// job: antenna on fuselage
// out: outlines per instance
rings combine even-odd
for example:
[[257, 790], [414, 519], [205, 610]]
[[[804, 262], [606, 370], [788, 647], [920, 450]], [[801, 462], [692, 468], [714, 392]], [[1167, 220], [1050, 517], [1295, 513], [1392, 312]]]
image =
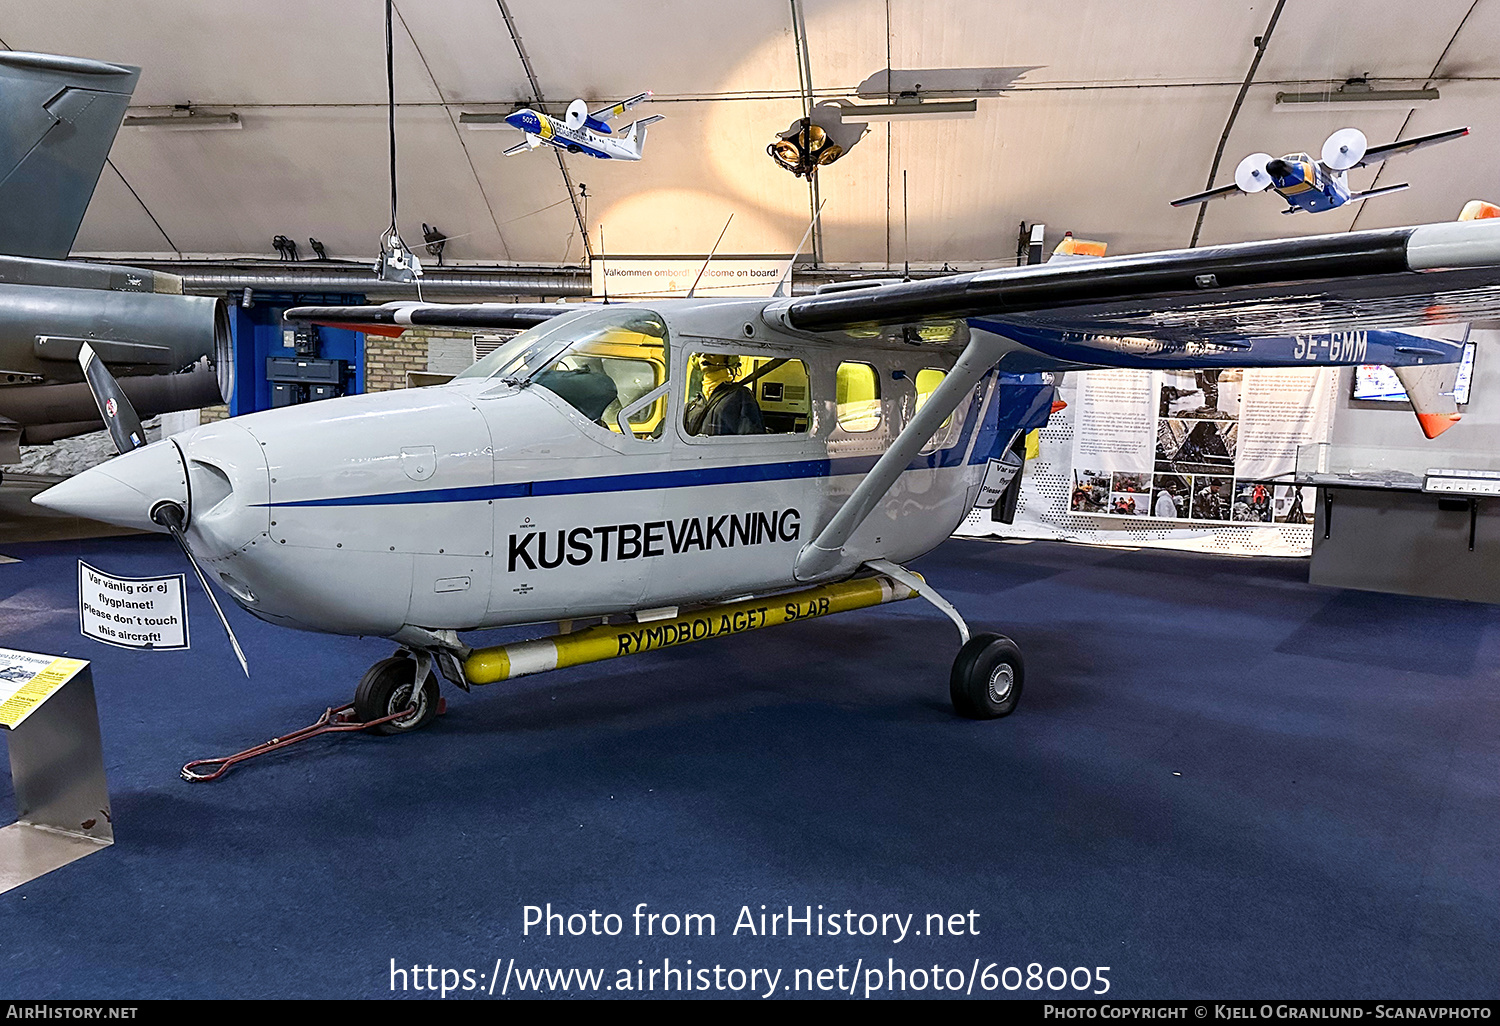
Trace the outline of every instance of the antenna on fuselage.
[[694, 298], [695, 291], [725, 234], [734, 215], [731, 213], [719, 236], [710, 251], [687, 294], [687, 298]]
[[827, 201], [823, 200], [818, 206], [797, 248], [789, 261], [772, 294], [773, 298], [781, 298], [787, 295], [785, 287], [797, 258], [806, 244], [818, 220], [823, 206]]
[[903, 168], [903, 259], [904, 263], [903, 272], [903, 281], [910, 281], [909, 252], [909, 229], [907, 199], [907, 171]]

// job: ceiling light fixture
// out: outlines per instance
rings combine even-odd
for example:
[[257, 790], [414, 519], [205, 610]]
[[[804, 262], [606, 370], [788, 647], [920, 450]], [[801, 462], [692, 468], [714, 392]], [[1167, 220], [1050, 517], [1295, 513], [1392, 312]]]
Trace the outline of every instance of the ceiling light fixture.
[[1373, 88], [1365, 78], [1353, 78], [1334, 88], [1305, 92], [1293, 92], [1277, 91], [1275, 98], [1275, 110], [1311, 109], [1328, 110], [1365, 110], [1370, 103], [1389, 103], [1410, 106], [1426, 103], [1439, 99], [1440, 93], [1436, 88], [1383, 90]]
[[239, 113], [233, 112], [213, 114], [201, 113], [188, 106], [177, 107], [175, 113], [160, 115], [132, 115], [124, 118], [124, 126], [147, 130], [239, 130], [244, 128]]
[[977, 109], [977, 99], [950, 101], [924, 101], [913, 98], [888, 104], [846, 104], [845, 117], [868, 121], [885, 121], [912, 118], [966, 119], [974, 116]]
[[508, 114], [498, 113], [461, 112], [459, 116], [459, 122], [462, 127], [473, 130], [494, 130], [512, 128], [505, 121]]

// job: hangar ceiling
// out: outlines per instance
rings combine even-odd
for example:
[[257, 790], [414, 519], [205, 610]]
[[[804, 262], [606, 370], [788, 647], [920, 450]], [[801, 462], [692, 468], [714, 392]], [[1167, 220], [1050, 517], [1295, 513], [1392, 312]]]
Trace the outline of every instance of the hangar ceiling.
[[[1106, 0], [634, 0], [396, 0], [395, 55], [402, 231], [414, 246], [426, 221], [452, 237], [447, 256], [461, 263], [576, 264], [585, 256], [572, 198], [551, 150], [501, 157], [519, 134], [461, 127], [461, 111], [505, 112], [535, 98], [504, 15], [508, 12], [550, 112], [578, 96], [601, 103], [652, 88], [657, 98], [640, 112], [662, 114], [639, 165], [563, 156], [574, 182], [587, 184], [587, 220], [595, 246], [602, 223], [610, 253], [703, 253], [731, 212], [736, 216], [720, 252], [790, 253], [807, 227], [809, 186], [772, 163], [764, 148], [814, 101], [854, 97], [858, 83], [885, 69], [1035, 66], [1005, 95], [980, 98], [972, 119], [877, 121], [847, 156], [817, 174], [824, 207], [820, 255], [827, 265], [883, 267], [902, 263], [901, 177], [908, 173], [910, 254], [913, 265], [988, 266], [1013, 261], [1021, 220], [1108, 241], [1114, 253], [1189, 245], [1199, 210], [1170, 208], [1168, 200], [1203, 189], [1223, 137], [1220, 185], [1248, 152], [1316, 151], [1331, 130], [1354, 124], [1375, 144], [1456, 126], [1473, 126], [1470, 138], [1350, 173], [1355, 188], [1412, 181], [1412, 190], [1320, 215], [1281, 216], [1275, 197], [1239, 197], [1208, 206], [1199, 241], [1209, 243], [1452, 219], [1467, 198], [1500, 196], [1500, 0], [1372, 0], [1340, 9], [1317, 0], [1157, 0], [1149, 5]], [[121, 257], [271, 256], [273, 235], [321, 239], [332, 257], [370, 260], [387, 216], [383, 0], [217, 0], [0, 0], [0, 46], [132, 63], [144, 68], [131, 113], [157, 114], [179, 104], [240, 113], [241, 131], [121, 130], [76, 243], [77, 253]], [[1371, 103], [1358, 110], [1276, 110], [1276, 92], [1332, 88], [1356, 76], [1379, 88], [1439, 88], [1442, 99], [1420, 105]], [[799, 8], [811, 90], [799, 75]], [[1253, 78], [1245, 82], [1275, 16]]]

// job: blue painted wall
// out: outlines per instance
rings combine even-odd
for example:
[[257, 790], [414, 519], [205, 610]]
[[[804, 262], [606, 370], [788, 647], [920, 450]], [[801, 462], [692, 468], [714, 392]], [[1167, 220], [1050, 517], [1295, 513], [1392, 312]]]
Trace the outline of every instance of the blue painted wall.
[[[335, 294], [254, 293], [252, 306], [248, 310], [235, 301], [230, 307], [236, 382], [230, 409], [231, 417], [271, 408], [271, 389], [266, 377], [266, 359], [272, 356], [296, 356], [286, 337], [281, 314], [290, 307], [306, 305], [358, 305], [366, 301], [363, 295]], [[364, 334], [350, 330], [320, 327], [318, 358], [346, 361], [350, 371], [345, 384], [345, 394], [358, 394], [365, 390]]]

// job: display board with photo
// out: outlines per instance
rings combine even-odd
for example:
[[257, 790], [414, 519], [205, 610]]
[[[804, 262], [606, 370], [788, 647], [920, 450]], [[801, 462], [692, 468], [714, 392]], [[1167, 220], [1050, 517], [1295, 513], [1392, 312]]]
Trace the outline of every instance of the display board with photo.
[[1078, 392], [1079, 410], [1073, 437], [1074, 468], [1075, 489], [1072, 513], [1231, 523], [1297, 523], [1308, 514], [1310, 498], [1298, 496], [1287, 481], [1299, 445], [1326, 440], [1331, 422], [1334, 373], [1327, 369], [1214, 369], [1168, 372], [1133, 370], [1091, 372], [1081, 376]]

